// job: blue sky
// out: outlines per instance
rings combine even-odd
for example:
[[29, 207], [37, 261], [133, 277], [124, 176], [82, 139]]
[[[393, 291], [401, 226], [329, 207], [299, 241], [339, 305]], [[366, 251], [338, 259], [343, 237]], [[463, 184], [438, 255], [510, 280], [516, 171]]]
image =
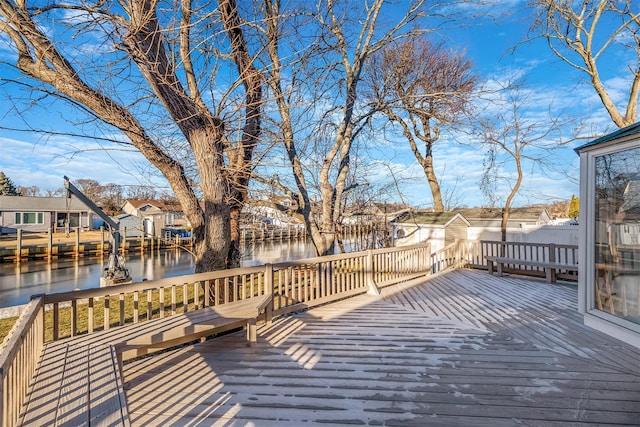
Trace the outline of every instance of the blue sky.
[[[521, 45], [513, 53], [508, 50], [527, 37], [529, 12], [521, 1], [498, 2], [511, 15], [492, 20], [488, 19], [442, 35], [450, 47], [465, 52], [473, 62], [477, 74], [485, 81], [503, 82], [514, 76], [525, 78], [527, 91], [534, 95], [528, 108], [533, 116], [546, 114], [550, 108], [580, 117], [599, 132], [613, 131], [614, 127], [591, 87], [583, 81], [584, 76], [555, 57], [541, 40]], [[18, 186], [37, 186], [42, 190], [62, 187], [64, 174], [72, 179], [91, 178], [105, 184], [166, 186], [165, 182], [149, 173], [150, 166], [139, 153], [120, 150], [106, 143], [92, 142], [62, 135], [45, 137], [32, 133], [1, 130], [0, 135], [0, 168]], [[483, 169], [484, 149], [468, 137], [464, 137], [468, 144], [464, 145], [445, 139], [435, 146], [434, 163], [446, 197], [451, 196], [454, 204], [472, 206], [486, 205], [486, 201], [478, 188]], [[406, 145], [384, 143], [370, 148], [367, 177], [370, 182], [390, 182], [392, 174], [397, 180], [405, 201], [419, 207], [430, 207], [431, 198], [422, 172]], [[586, 141], [576, 141], [556, 153], [556, 171], [541, 171], [528, 166], [521, 194], [515, 204], [520, 205], [566, 199], [578, 193], [578, 159], [572, 148]], [[44, 109], [34, 109], [27, 114], [29, 123], [35, 127], [68, 129], [65, 119], [70, 112], [54, 104]], [[19, 128], [24, 126], [5, 97], [0, 105], [0, 128]], [[615, 60], [607, 59], [603, 64], [609, 73], [605, 79], [612, 87], [628, 85], [617, 72], [620, 68]], [[11, 60], [13, 56], [4, 39], [0, 37], [0, 58]], [[513, 173], [508, 164], [503, 171], [506, 176]], [[11, 86], [3, 85], [2, 91], [14, 91]], [[615, 92], [618, 102], [624, 93]], [[397, 201], [398, 195], [390, 194]]]

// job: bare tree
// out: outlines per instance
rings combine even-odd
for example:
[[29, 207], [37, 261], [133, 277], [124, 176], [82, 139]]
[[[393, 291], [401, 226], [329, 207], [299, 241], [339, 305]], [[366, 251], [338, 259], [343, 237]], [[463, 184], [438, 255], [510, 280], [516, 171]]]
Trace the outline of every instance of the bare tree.
[[[612, 120], [620, 128], [633, 124], [638, 120], [638, 100], [640, 92], [640, 3], [634, 0], [613, 1], [609, 0], [562, 1], [554, 0], [534, 0], [529, 3], [537, 9], [537, 15], [531, 31], [547, 39], [550, 48], [557, 57], [586, 75]], [[619, 61], [619, 66], [615, 68], [617, 72], [628, 71], [626, 108], [619, 109], [611, 95], [614, 87], [607, 88], [601, 73], [605, 55], [610, 54], [610, 60]]]
[[24, 196], [39, 196], [40, 194], [40, 190], [38, 186], [31, 186], [27, 187], [23, 186], [18, 186], [16, 191]]
[[[293, 182], [289, 183], [280, 178], [272, 180], [270, 184], [293, 198], [318, 254], [323, 255], [333, 252], [344, 205], [343, 199], [350, 190], [361, 184], [351, 172], [354, 145], [359, 133], [370, 118], [374, 110], [362, 108], [359, 85], [368, 60], [371, 55], [393, 41], [408, 34], [407, 30], [422, 14], [423, 0], [403, 3], [405, 13], [397, 13], [394, 22], [383, 24], [378, 21], [388, 20], [380, 15], [385, 1], [357, 2], [326, 0], [316, 2], [316, 10], [282, 11], [280, 0], [263, 0], [266, 23], [264, 34], [267, 41], [268, 85], [275, 103], [279, 121], [272, 131], [272, 137], [281, 143], [293, 177]], [[292, 40], [285, 35], [299, 33], [296, 45], [286, 43]]]
[[74, 181], [74, 183], [79, 190], [88, 198], [95, 203], [99, 205], [101, 204], [103, 197], [104, 188], [98, 181], [88, 178], [82, 178]]
[[477, 79], [473, 74], [471, 62], [461, 54], [448, 50], [441, 44], [435, 44], [423, 35], [415, 35], [400, 42], [389, 45], [374, 55], [368, 68], [366, 82], [370, 89], [371, 102], [393, 123], [398, 125], [408, 142], [412, 152], [423, 170], [433, 197], [434, 212], [443, 212], [445, 208], [441, 187], [434, 168], [433, 147], [440, 137], [442, 127], [460, 125], [470, 110], [470, 99], [475, 88]]
[[65, 195], [66, 191], [64, 187], [60, 187], [55, 189], [51, 188], [44, 190], [43, 193], [45, 197], [60, 197]]
[[[526, 164], [543, 170], [553, 150], [568, 141], [563, 141], [561, 131], [564, 125], [560, 118], [562, 114], [551, 114], [544, 118], [528, 113], [526, 107], [532, 94], [525, 92], [521, 87], [507, 88], [503, 91], [504, 98], [493, 102], [499, 106], [497, 111], [491, 110], [489, 114], [481, 119], [478, 133], [487, 150], [484, 173], [480, 186], [482, 190], [489, 199], [495, 201], [502, 201], [501, 238], [505, 242], [511, 206], [522, 185], [524, 178], [524, 168]], [[505, 187], [509, 192], [503, 200], [498, 194], [504, 192]], [[515, 167], [515, 173], [508, 171], [510, 167]]]
[[127, 199], [142, 200], [155, 200], [158, 194], [155, 188], [150, 186], [140, 185], [131, 185], [127, 187], [125, 193]]
[[[113, 137], [112, 142], [136, 148], [166, 178], [193, 227], [197, 272], [221, 269], [233, 264], [234, 258], [230, 223], [231, 213], [243, 202], [248, 164], [260, 130], [261, 78], [254, 67], [244, 34], [248, 27], [239, 15], [235, 0], [218, 0], [216, 9], [214, 3], [196, 4], [191, 0], [165, 4], [155, 1], [107, 2], [50, 2], [29, 7], [24, 1], [0, 0], [0, 31], [6, 35], [17, 55], [13, 68], [31, 79], [30, 90], [68, 102], [94, 126], [104, 126], [106, 135], [117, 129], [126, 139]], [[217, 71], [224, 66], [226, 78], [234, 65], [239, 75], [224, 87], [218, 87]], [[243, 88], [245, 96], [241, 109], [234, 115], [227, 111], [225, 102], [237, 97]], [[87, 39], [98, 41], [98, 51], [90, 56], [85, 53]], [[245, 121], [235, 133], [232, 124], [239, 121]], [[42, 97], [37, 97], [35, 104], [42, 104]], [[226, 34], [226, 40], [221, 40], [219, 34]], [[202, 91], [211, 88], [206, 97]], [[238, 136], [233, 145], [231, 136]], [[50, 25], [56, 31], [46, 31]]]

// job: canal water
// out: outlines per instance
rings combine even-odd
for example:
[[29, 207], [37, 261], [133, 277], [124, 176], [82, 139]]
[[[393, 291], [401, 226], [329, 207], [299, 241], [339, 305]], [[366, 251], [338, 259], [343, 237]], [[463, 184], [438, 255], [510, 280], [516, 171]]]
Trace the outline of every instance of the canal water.
[[[50, 263], [46, 261], [31, 261], [18, 264], [14, 263], [0, 264], [0, 308], [26, 304], [32, 295], [43, 293], [55, 293], [97, 287], [108, 258], [88, 257], [75, 260], [69, 259], [60, 260]], [[196, 267], [192, 256], [188, 251], [177, 249], [153, 253], [132, 253], [127, 255], [126, 263], [134, 282], [193, 274]], [[266, 242], [249, 245], [244, 249], [241, 263], [243, 267], [308, 258], [316, 256], [311, 243], [295, 242], [288, 243]]]

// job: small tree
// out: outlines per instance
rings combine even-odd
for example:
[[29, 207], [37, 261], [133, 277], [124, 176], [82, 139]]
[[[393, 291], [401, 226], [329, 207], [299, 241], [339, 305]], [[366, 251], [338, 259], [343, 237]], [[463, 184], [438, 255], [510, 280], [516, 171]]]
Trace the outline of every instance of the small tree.
[[18, 192], [14, 184], [11, 179], [4, 174], [4, 172], [0, 171], [0, 195], [5, 196], [21, 196], [22, 194]]
[[440, 184], [434, 167], [433, 146], [440, 139], [441, 129], [448, 126], [452, 127], [464, 120], [470, 108], [470, 99], [475, 88], [477, 80], [472, 71], [472, 63], [463, 55], [447, 49], [442, 44], [434, 44], [422, 35], [414, 35], [402, 41], [390, 45], [373, 56], [368, 70], [366, 82], [370, 87], [371, 102], [393, 123], [399, 125], [403, 135], [407, 139], [412, 152], [423, 170], [432, 194], [435, 212], [443, 212], [445, 208]]
[[[501, 240], [505, 242], [508, 221], [511, 207], [524, 179], [524, 165], [529, 162], [533, 167], [544, 168], [546, 159], [552, 150], [562, 144], [560, 134], [561, 124], [558, 115], [553, 115], [546, 120], [528, 116], [525, 106], [532, 101], [525, 96], [519, 87], [504, 89], [504, 99], [495, 100], [494, 104], [500, 106], [501, 111], [485, 111], [489, 116], [484, 119], [480, 119], [480, 136], [487, 149], [487, 157], [484, 174], [480, 185], [483, 192], [492, 202], [503, 200], [503, 208], [501, 224]], [[510, 173], [505, 168], [510, 163], [515, 169], [515, 173]], [[501, 197], [505, 187], [508, 189], [506, 199]], [[503, 188], [497, 188], [498, 184], [502, 184]]]
[[570, 203], [568, 210], [568, 214], [569, 218], [576, 220], [579, 216], [579, 198], [574, 195], [572, 195]]

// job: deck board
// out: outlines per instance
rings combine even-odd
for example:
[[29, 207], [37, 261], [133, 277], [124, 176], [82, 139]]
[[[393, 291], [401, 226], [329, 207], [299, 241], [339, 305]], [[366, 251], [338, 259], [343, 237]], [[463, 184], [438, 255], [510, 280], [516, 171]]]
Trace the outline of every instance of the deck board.
[[577, 292], [575, 287], [507, 276], [499, 278], [480, 271], [458, 270], [429, 280], [385, 288], [380, 298], [364, 295], [299, 313], [259, 327], [258, 346], [247, 348], [238, 333], [126, 364], [124, 371], [125, 388], [132, 425], [261, 425], [447, 425], [499, 426], [504, 425], [640, 425], [640, 350], [584, 326], [576, 310]]

